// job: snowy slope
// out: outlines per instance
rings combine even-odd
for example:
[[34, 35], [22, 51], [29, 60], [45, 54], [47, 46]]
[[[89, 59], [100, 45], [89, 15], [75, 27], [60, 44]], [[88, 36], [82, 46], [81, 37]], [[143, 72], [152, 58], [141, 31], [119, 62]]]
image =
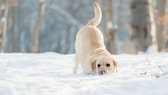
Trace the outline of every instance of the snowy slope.
[[32, 54], [26, 54], [15, 53], [11, 54], [0, 54], [0, 95], [168, 95], [168, 54], [164, 53], [156, 54], [129, 55], [128, 54], [116, 55], [115, 54], [115, 58], [119, 61], [119, 70], [118, 74], [106, 75], [102, 76], [94, 75], [96, 76], [90, 75], [84, 75], [81, 69], [77, 75], [72, 75], [72, 71], [74, 63], [74, 55], [62, 55], [54, 53]]

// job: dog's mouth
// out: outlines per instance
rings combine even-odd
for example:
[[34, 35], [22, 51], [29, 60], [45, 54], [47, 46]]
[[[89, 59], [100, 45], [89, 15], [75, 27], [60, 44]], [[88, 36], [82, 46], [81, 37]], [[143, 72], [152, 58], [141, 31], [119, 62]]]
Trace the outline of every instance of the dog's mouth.
[[99, 73], [99, 75], [103, 75], [106, 74], [107, 71], [105, 70], [101, 70]]

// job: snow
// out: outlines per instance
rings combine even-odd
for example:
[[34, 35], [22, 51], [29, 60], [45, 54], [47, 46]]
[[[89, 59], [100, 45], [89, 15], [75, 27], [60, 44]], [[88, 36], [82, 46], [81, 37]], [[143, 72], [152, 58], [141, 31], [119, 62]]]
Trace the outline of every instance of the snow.
[[0, 95], [168, 95], [168, 53], [151, 54], [147, 54], [131, 55], [127, 54], [113, 55], [118, 60], [119, 64], [119, 71], [117, 74], [105, 75], [101, 76], [97, 75], [87, 75], [83, 74], [81, 68], [80, 69], [78, 75], [73, 75], [72, 72], [74, 64], [74, 54], [68, 55], [63, 55], [55, 53], [49, 52], [51, 53], [32, 54], [22, 53], [18, 53], [0, 54]]
[[108, 21], [107, 27], [108, 29], [112, 29], [113, 27], [113, 25], [111, 21]]

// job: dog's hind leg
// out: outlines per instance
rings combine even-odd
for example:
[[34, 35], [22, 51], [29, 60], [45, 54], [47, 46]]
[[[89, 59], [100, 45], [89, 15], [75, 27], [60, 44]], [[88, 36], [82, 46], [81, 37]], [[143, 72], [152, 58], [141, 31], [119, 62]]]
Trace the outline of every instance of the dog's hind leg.
[[75, 63], [73, 71], [74, 74], [77, 74], [79, 65], [79, 56], [76, 52], [75, 57]]

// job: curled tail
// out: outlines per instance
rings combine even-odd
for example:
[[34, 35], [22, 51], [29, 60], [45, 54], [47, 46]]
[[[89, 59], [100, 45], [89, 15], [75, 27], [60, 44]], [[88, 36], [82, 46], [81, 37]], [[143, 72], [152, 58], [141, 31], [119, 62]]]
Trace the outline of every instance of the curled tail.
[[94, 2], [93, 8], [94, 6], [95, 17], [89, 21], [87, 25], [95, 26], [99, 25], [99, 24], [101, 21], [102, 17], [102, 13], [99, 5], [97, 4], [99, 3]]

